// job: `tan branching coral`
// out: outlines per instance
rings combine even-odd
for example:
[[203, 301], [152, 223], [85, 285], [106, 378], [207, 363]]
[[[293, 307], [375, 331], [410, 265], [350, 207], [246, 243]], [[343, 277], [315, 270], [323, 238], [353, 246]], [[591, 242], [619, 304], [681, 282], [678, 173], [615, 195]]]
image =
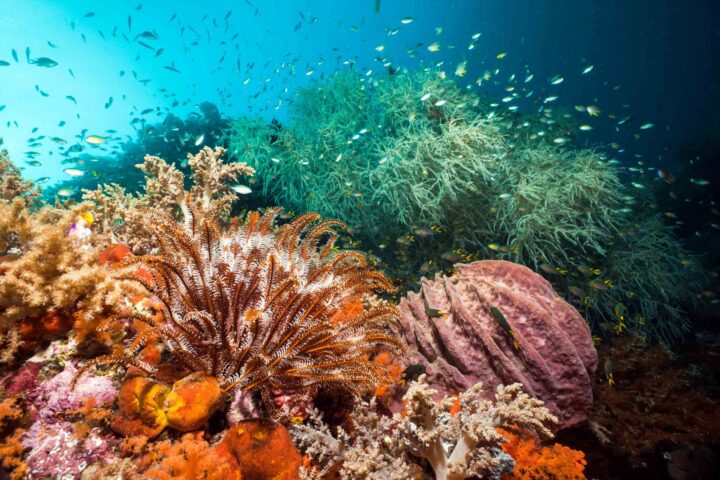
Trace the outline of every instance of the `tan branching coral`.
[[185, 175], [173, 165], [156, 156], [146, 156], [144, 162], [136, 166], [147, 175], [143, 193], [130, 194], [117, 184], [101, 185], [95, 190], [84, 190], [83, 200], [92, 204], [99, 230], [110, 238], [111, 243], [121, 243], [129, 245], [135, 253], [148, 253], [154, 245], [152, 235], [144, 226], [149, 209], [156, 209], [167, 213], [178, 219], [187, 214], [187, 202], [191, 202], [197, 210], [208, 216], [227, 216], [233, 204], [238, 198], [228, 183], [237, 181], [240, 176], [252, 176], [255, 170], [243, 163], [226, 164], [221, 161], [226, 149], [219, 147], [213, 149], [206, 147], [195, 155], [188, 154], [188, 163], [192, 171], [192, 186], [189, 192], [185, 189]]
[[33, 227], [35, 223], [25, 201], [19, 197], [9, 201], [0, 200], [0, 256], [20, 253], [22, 248], [26, 247], [32, 237]]
[[334, 473], [344, 480], [366, 479], [375, 480], [404, 480], [412, 478], [413, 465], [407, 454], [405, 443], [401, 442], [392, 433], [395, 428], [395, 419], [377, 414], [374, 397], [369, 403], [363, 401], [357, 405], [351, 416], [351, 426], [346, 430], [339, 427], [336, 434], [332, 434], [330, 429], [321, 419], [318, 410], [312, 410], [309, 423], [293, 427], [290, 431], [296, 444], [313, 462], [312, 468], [302, 468], [301, 473], [302, 480], [316, 480], [333, 477]]
[[[0, 278], [0, 362], [6, 363], [12, 360], [19, 346], [21, 325], [25, 325], [25, 330], [34, 332], [34, 336], [49, 312], [67, 320], [67, 325], [71, 325], [70, 315], [79, 310], [83, 311], [82, 317], [88, 319], [124, 304], [124, 297], [140, 290], [136, 284], [119, 280], [110, 269], [97, 264], [99, 248], [90, 242], [80, 245], [67, 236], [68, 230], [81, 212], [87, 211], [87, 205], [79, 205], [67, 211], [46, 207], [32, 214], [15, 202], [9, 205], [0, 203], [0, 212], [6, 211], [12, 214], [0, 220], [0, 230], [13, 231], [14, 237], [13, 253], [3, 263]], [[63, 333], [50, 328], [51, 334]]]
[[207, 147], [195, 155], [188, 155], [188, 163], [193, 172], [191, 178], [194, 185], [191, 192], [193, 198], [197, 198], [201, 203], [197, 206], [204, 211], [214, 215], [223, 215], [228, 213], [237, 196], [234, 191], [227, 186], [227, 182], [237, 180], [239, 176], [253, 176], [256, 171], [245, 163], [238, 163], [224, 164], [221, 159], [227, 150], [218, 146], [214, 151]]
[[0, 200], [9, 201], [19, 197], [24, 199], [28, 204], [33, 206], [37, 204], [41, 195], [39, 190], [35, 187], [33, 182], [22, 178], [20, 171], [10, 160], [6, 150], [0, 150]]
[[[408, 478], [413, 456], [426, 459], [432, 467], [437, 480], [460, 480], [476, 476], [482, 478], [499, 478], [502, 473], [511, 471], [514, 461], [499, 448], [505, 440], [497, 428], [512, 430], [520, 428], [548, 438], [552, 436], [549, 426], [556, 421], [541, 401], [532, 398], [522, 392], [521, 385], [499, 386], [496, 391], [495, 402], [481, 400], [482, 384], [478, 383], [455, 398], [449, 397], [439, 402], [432, 400], [434, 391], [426, 386], [422, 375], [408, 390], [404, 397], [406, 414], [395, 414], [392, 418], [379, 416], [372, 404], [361, 404], [352, 416], [352, 435], [341, 429], [336, 438], [316, 418], [312, 424], [298, 426], [293, 429], [294, 439], [320, 468], [304, 472], [307, 478], [317, 477], [332, 471], [338, 471], [342, 479], [357, 479], [361, 478], [382, 479]], [[400, 477], [391, 476], [393, 471], [403, 472]]]
[[385, 276], [369, 267], [365, 258], [357, 252], [334, 252], [333, 247], [337, 237], [333, 230], [340, 222], [327, 221], [318, 223], [319, 214], [306, 214], [277, 229], [273, 226], [279, 208], [265, 213], [251, 212], [243, 225], [235, 220], [225, 232], [213, 217], [199, 215], [192, 202], [188, 202], [184, 224], [179, 224], [167, 214], [157, 211], [148, 227], [155, 235], [160, 248], [159, 255], [147, 255], [133, 259], [147, 274], [134, 277], [163, 304], [163, 318], [156, 320], [140, 315], [131, 316], [149, 327], [138, 334], [125, 354], [102, 357], [87, 364], [86, 369], [96, 364], [116, 362], [134, 366], [150, 377], [157, 376], [157, 369], [135, 357], [150, 339], [160, 338], [176, 366], [186, 373], [200, 372], [217, 378], [224, 392], [236, 389], [268, 395], [271, 389], [300, 390], [319, 384], [360, 392], [375, 385], [376, 369], [370, 359], [374, 353], [399, 348], [398, 343], [387, 331], [388, 323], [397, 319], [397, 309], [388, 306], [371, 309], [351, 321], [337, 323], [332, 319], [347, 301], [373, 291], [389, 291], [393, 288]]

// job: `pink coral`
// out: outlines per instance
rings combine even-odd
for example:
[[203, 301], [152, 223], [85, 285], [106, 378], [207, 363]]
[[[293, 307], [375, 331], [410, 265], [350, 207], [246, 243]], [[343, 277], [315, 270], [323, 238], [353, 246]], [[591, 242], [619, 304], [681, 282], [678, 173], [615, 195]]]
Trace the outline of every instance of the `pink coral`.
[[97, 462], [108, 463], [115, 458], [114, 450], [118, 440], [110, 433], [106, 433], [99, 428], [92, 429], [87, 436], [80, 438], [75, 434], [75, 428], [72, 423], [64, 421], [48, 424], [42, 421], [36, 421], [23, 436], [22, 446], [30, 450], [24, 455], [31, 478], [38, 478], [48, 477], [57, 478], [77, 478], [82, 471], [89, 465]]
[[[423, 279], [420, 293], [410, 293], [400, 302], [402, 335], [410, 348], [408, 363], [421, 363], [427, 367], [428, 383], [442, 395], [460, 392], [480, 381], [490, 388], [517, 382], [522, 383], [526, 392], [543, 400], [554, 415], [560, 418], [560, 428], [575, 426], [585, 421], [592, 404], [591, 379], [597, 364], [597, 354], [593, 346], [589, 327], [580, 314], [554, 292], [549, 282], [526, 267], [503, 261], [480, 261], [465, 265], [456, 265], [456, 274], [450, 277], [437, 275], [434, 281]], [[502, 317], [507, 321], [506, 329], [501, 327]], [[497, 310], [503, 315], [499, 320]]]
[[104, 404], [113, 402], [117, 392], [111, 378], [95, 375], [87, 375], [82, 377], [75, 387], [71, 389], [71, 383], [77, 372], [77, 368], [72, 363], [68, 363], [63, 371], [59, 373], [47, 382], [41, 384], [28, 395], [32, 408], [33, 417], [48, 421], [59, 413], [81, 408], [86, 397], [93, 397], [98, 404]]

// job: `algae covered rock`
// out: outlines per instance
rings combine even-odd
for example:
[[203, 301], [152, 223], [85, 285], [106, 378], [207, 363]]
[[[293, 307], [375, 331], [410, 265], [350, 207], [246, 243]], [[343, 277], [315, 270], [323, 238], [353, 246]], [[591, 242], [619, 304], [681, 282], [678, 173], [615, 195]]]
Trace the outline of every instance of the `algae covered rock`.
[[592, 406], [592, 377], [597, 365], [597, 356], [587, 323], [575, 309], [559, 297], [546, 280], [526, 267], [503, 261], [481, 261], [456, 265], [456, 274], [450, 277], [437, 275], [434, 280], [423, 279], [421, 292], [408, 294], [401, 302], [401, 333], [410, 350], [408, 362], [425, 365], [428, 373], [428, 383], [442, 395], [459, 393], [481, 381], [490, 391], [499, 385], [522, 383], [526, 392], [543, 400], [552, 413], [558, 417], [560, 429], [575, 426], [585, 421]]

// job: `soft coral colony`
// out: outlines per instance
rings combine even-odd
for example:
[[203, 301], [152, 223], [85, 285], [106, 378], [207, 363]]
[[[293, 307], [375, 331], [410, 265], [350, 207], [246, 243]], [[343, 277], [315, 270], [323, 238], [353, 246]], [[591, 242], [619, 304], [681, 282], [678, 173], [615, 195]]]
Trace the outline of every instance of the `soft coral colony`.
[[[308, 212], [278, 226], [279, 209], [248, 213], [243, 220], [229, 217], [236, 197], [228, 183], [255, 172], [244, 163], [223, 164], [224, 149], [205, 149], [189, 157], [193, 187], [187, 191], [185, 175], [159, 158], [148, 156], [140, 167], [147, 177], [144, 193], [127, 194], [119, 186], [107, 185], [85, 193], [83, 202], [72, 207], [39, 207], [35, 191], [2, 154], [2, 201], [3, 265], [0, 271], [0, 309], [5, 363], [16, 370], [4, 376], [0, 425], [5, 441], [0, 447], [3, 468], [14, 478], [56, 476], [71, 478], [408, 478], [434, 474], [439, 479], [513, 476], [514, 458], [501, 448], [511, 431], [532, 438], [549, 437], [556, 421], [541, 401], [523, 393], [521, 384], [498, 387], [494, 397], [478, 385], [439, 400], [420, 378], [405, 385], [407, 392], [396, 399], [398, 413], [390, 414], [386, 403], [369, 400], [378, 385], [398, 379], [387, 359], [402, 351], [397, 308], [377, 297], [394, 290], [389, 278], [372, 268], [363, 254], [337, 248], [339, 223]], [[68, 327], [52, 329], [49, 312], [64, 320]], [[34, 325], [43, 335], [26, 336], [21, 325]], [[11, 285], [21, 285], [36, 295], [12, 293]], [[78, 237], [70, 234], [78, 224], [92, 233]], [[571, 476], [547, 478], [582, 478], [582, 467]], [[62, 258], [52, 270], [45, 262]]]

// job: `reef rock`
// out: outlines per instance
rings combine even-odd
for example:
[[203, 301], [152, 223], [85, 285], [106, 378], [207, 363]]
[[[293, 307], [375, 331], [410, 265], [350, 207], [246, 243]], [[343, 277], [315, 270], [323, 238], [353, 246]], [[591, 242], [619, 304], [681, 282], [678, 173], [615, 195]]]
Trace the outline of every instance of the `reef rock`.
[[[480, 381], [485, 385], [487, 392], [492, 393], [498, 385], [520, 382], [527, 393], [542, 400], [559, 421], [559, 429], [580, 425], [585, 421], [592, 406], [592, 377], [597, 365], [597, 356], [587, 323], [578, 312], [555, 293], [549, 282], [526, 267], [504, 261], [479, 261], [468, 264], [458, 264], [452, 277], [436, 275], [435, 280], [423, 279], [420, 293], [411, 292], [400, 301], [401, 319], [401, 335], [408, 346], [407, 364], [422, 364], [426, 367], [428, 384], [437, 390], [437, 398], [463, 391]], [[504, 329], [501, 324], [503, 316], [507, 323]]]

